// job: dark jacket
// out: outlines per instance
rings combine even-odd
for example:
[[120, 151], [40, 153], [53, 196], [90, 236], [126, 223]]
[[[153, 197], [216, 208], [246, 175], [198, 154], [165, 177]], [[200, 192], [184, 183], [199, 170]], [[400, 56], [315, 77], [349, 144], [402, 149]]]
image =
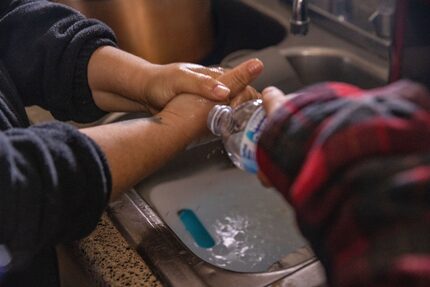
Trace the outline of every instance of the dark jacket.
[[[115, 45], [114, 35], [107, 27], [98, 21], [85, 19], [82, 15], [64, 6], [45, 1], [27, 0], [16, 0], [0, 2], [0, 261], [6, 266], [0, 266], [0, 286], [59, 286], [54, 246], [58, 243], [78, 239], [89, 233], [95, 227], [108, 200], [111, 187], [110, 173], [104, 156], [96, 144], [71, 126], [60, 122], [30, 126], [23, 106], [39, 105], [49, 110], [57, 119], [87, 122], [97, 119], [104, 114], [94, 103], [87, 82], [87, 66], [91, 52], [103, 45]], [[9, 264], [4, 263], [8, 255], [12, 258]]]

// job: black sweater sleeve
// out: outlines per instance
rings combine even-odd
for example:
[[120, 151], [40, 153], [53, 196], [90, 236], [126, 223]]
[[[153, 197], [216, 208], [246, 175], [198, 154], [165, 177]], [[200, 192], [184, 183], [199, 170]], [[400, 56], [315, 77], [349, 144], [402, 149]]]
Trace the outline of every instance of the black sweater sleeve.
[[12, 269], [19, 269], [32, 260], [34, 255], [47, 246], [53, 246], [57, 243], [80, 238], [87, 234], [94, 229], [108, 201], [111, 188], [111, 180], [109, 170], [104, 156], [92, 140], [85, 136], [69, 125], [61, 123], [51, 123], [23, 129], [15, 128], [0, 133], [0, 243], [7, 247], [13, 258]]
[[42, 0], [12, 0], [8, 6], [0, 11], [0, 56], [19, 92], [25, 105], [39, 105], [49, 110], [59, 120], [72, 120], [80, 122], [87, 122], [95, 120], [104, 114], [94, 103], [87, 81], [87, 66], [90, 56], [94, 50], [103, 45], [115, 45], [115, 38], [113, 32], [104, 24], [96, 20], [88, 19], [66, 6]]

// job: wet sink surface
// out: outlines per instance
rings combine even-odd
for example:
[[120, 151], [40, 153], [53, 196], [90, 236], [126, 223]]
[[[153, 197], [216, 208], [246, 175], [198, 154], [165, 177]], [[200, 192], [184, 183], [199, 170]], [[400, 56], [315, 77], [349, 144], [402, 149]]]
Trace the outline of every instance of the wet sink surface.
[[[299, 233], [296, 227], [293, 213], [290, 207], [276, 191], [262, 187], [255, 176], [234, 168], [218, 140], [191, 149], [182, 154], [154, 176], [148, 178], [137, 186], [136, 190], [157, 212], [163, 220], [169, 226], [188, 248], [203, 260], [221, 268], [238, 272], [265, 272], [275, 263], [299, 248], [307, 245]], [[201, 231], [190, 232], [185, 224], [180, 219], [179, 214], [181, 210], [192, 211], [212, 238], [214, 242], [213, 246], [201, 246], [196, 238]]]

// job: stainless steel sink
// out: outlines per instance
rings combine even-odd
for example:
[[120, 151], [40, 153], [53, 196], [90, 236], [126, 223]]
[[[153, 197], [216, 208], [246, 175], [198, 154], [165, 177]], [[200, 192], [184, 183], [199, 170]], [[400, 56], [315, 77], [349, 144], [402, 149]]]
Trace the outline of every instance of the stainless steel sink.
[[[263, 189], [254, 176], [238, 170], [231, 164], [219, 140], [214, 139], [191, 147], [156, 173], [144, 180], [109, 208], [109, 214], [120, 230], [167, 286], [206, 287], [222, 287], [305, 286], [324, 286], [325, 279], [320, 265], [295, 226], [294, 214], [288, 204], [275, 191]], [[265, 73], [254, 85], [259, 89], [275, 84], [287, 93], [306, 85], [324, 81], [343, 81], [365, 88], [377, 87], [385, 83], [388, 77], [386, 67], [366, 53], [331, 35], [312, 26], [310, 35], [302, 39], [288, 38], [281, 44], [266, 51], [263, 57], [268, 57]], [[231, 63], [259, 55], [263, 51], [245, 51], [228, 57], [226, 63]], [[183, 211], [191, 215], [196, 225], [190, 226], [182, 219]], [[111, 118], [116, 121], [125, 120], [141, 115], [126, 114]], [[200, 232], [191, 231], [197, 225]], [[247, 236], [254, 237], [248, 242]]]
[[337, 48], [331, 48], [314, 46], [312, 47], [295, 47], [282, 49], [280, 52], [290, 63], [298, 75], [301, 81], [305, 86], [314, 83], [328, 81], [336, 81], [350, 83], [358, 86], [362, 88], [374, 88], [382, 85], [386, 82], [384, 70], [377, 66], [347, 51]]
[[330, 81], [346, 82], [357, 86], [366, 89], [377, 87], [382, 85], [387, 82], [387, 74], [384, 68], [368, 60], [365, 60], [349, 51], [341, 48], [336, 47], [318, 46], [309, 46], [303, 45], [291, 46], [283, 44], [285, 47], [281, 46], [277, 46], [255, 51], [246, 50], [238, 51], [231, 55], [225, 58], [222, 64], [227, 67], [231, 68], [247, 59], [254, 58], [260, 58], [265, 64], [265, 68], [262, 75], [253, 83], [254, 87], [260, 90], [270, 85], [276, 86], [286, 93], [294, 92], [302, 87], [316, 83]]

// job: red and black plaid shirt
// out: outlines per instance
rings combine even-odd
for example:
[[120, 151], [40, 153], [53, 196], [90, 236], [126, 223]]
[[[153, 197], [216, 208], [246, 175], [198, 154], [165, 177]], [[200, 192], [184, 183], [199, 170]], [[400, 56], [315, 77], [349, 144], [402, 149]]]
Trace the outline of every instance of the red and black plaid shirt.
[[430, 286], [430, 94], [423, 86], [407, 81], [401, 81], [383, 88], [365, 91], [346, 84], [336, 83], [319, 84], [300, 91], [298, 96], [287, 102], [275, 112], [260, 140], [257, 155], [259, 165], [262, 171], [293, 206], [302, 232], [308, 239], [317, 255], [325, 267], [329, 283], [333, 286]]

